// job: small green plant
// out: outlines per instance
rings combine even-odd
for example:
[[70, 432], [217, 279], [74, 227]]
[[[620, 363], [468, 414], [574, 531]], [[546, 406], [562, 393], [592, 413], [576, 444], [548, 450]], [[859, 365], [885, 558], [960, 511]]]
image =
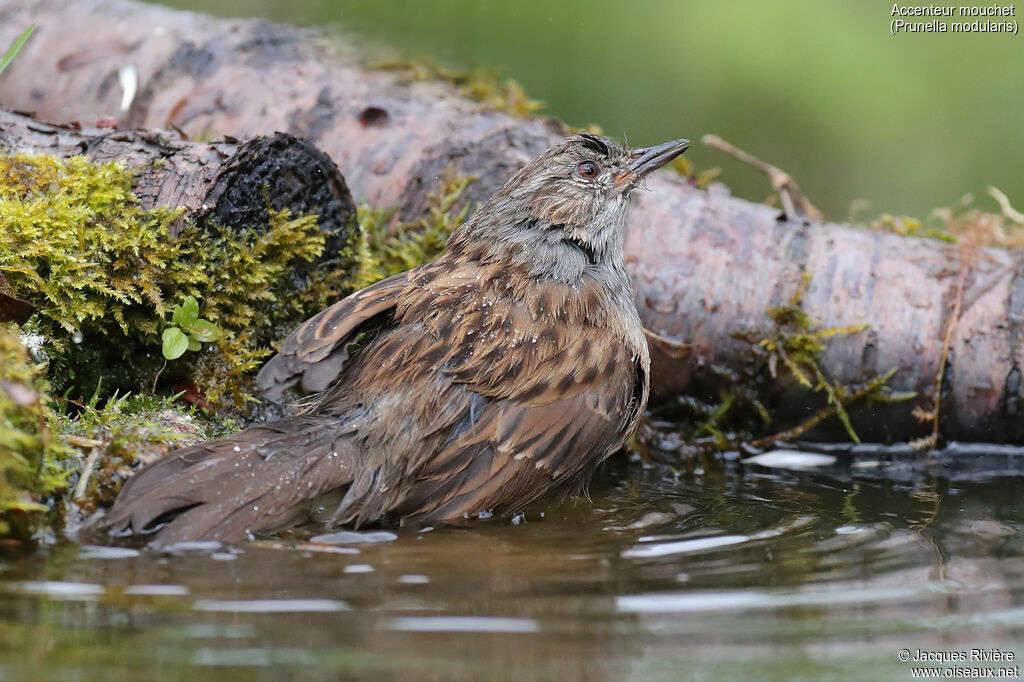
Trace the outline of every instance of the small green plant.
[[172, 311], [172, 318], [171, 325], [162, 332], [162, 350], [164, 357], [168, 360], [177, 359], [187, 351], [200, 351], [203, 343], [214, 342], [222, 336], [222, 330], [213, 323], [199, 317], [199, 305], [197, 299], [192, 296], [187, 296], [182, 304], [175, 305]]
[[2, 74], [16, 56], [35, 29], [35, 24], [33, 24], [21, 34], [0, 60], [0, 74]]

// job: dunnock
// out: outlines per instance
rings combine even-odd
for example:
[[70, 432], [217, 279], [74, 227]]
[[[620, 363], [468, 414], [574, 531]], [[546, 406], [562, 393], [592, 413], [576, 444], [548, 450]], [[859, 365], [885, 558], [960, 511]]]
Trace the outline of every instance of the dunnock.
[[430, 263], [386, 279], [345, 298], [307, 321], [285, 340], [280, 351], [260, 372], [257, 380], [269, 398], [278, 399], [295, 384], [319, 394], [305, 414], [247, 429], [222, 439], [169, 453], [128, 480], [104, 522], [113, 533], [157, 533], [158, 545], [193, 540], [233, 541], [300, 522], [319, 508], [330, 526], [390, 519], [404, 525], [519, 512], [550, 491], [580, 489], [600, 462], [619, 449], [640, 423], [648, 397], [649, 354], [623, 262], [623, 232], [630, 193], [645, 176], [688, 149], [686, 139], [634, 151], [598, 135], [582, 133], [562, 141], [521, 170], [450, 237], [446, 254]]

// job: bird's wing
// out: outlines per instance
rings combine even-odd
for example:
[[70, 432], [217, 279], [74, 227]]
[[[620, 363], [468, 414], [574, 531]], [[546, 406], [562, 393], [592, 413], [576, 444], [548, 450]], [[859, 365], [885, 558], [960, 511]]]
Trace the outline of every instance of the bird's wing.
[[387, 322], [408, 282], [409, 272], [404, 272], [382, 280], [343, 299], [309, 319], [287, 337], [278, 353], [258, 373], [257, 382], [267, 398], [274, 401], [281, 400], [285, 391], [301, 382], [302, 389], [310, 393], [324, 390], [337, 379], [348, 354], [347, 347], [360, 333]]
[[[522, 510], [546, 492], [585, 484], [596, 465], [621, 446], [638, 424], [646, 397], [646, 379], [641, 367], [621, 343], [609, 342], [602, 350], [607, 356], [602, 366], [584, 369], [581, 377], [569, 353], [553, 358], [550, 375], [525, 382], [503, 397], [491, 396], [479, 402], [476, 415], [468, 413], [446, 444], [418, 471], [417, 480], [398, 512], [405, 521], [434, 521], [490, 513], [506, 515]], [[490, 387], [476, 385], [473, 390], [493, 392]]]
[[[375, 350], [392, 359], [405, 350], [400, 366], [409, 374], [408, 386], [420, 384], [412, 375], [433, 366], [450, 384], [469, 394], [458, 415], [431, 415], [423, 430], [436, 423], [455, 424], [435, 453], [417, 457], [425, 462], [413, 473], [408, 495], [390, 511], [408, 519], [431, 521], [484, 512], [509, 513], [519, 510], [550, 489], [578, 481], [625, 441], [638, 423], [647, 399], [646, 355], [611, 329], [591, 323], [597, 303], [586, 285], [577, 291], [563, 285], [533, 283], [529, 293], [500, 294], [512, 287], [499, 273], [448, 269], [429, 283], [430, 301], [419, 301], [416, 293], [404, 298], [398, 316], [405, 314], [420, 322], [405, 339], [400, 328]], [[376, 510], [379, 503], [370, 492], [366, 509]], [[341, 511], [338, 519], [352, 518], [355, 508]], [[350, 492], [373, 489], [355, 482]]]

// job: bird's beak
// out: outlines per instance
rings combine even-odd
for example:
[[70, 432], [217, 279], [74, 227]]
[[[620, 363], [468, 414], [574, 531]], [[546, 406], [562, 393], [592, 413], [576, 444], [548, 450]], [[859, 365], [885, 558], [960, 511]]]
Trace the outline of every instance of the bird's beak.
[[645, 176], [667, 164], [687, 150], [689, 146], [689, 140], [681, 139], [650, 147], [634, 150], [631, 156], [631, 162], [627, 169], [616, 177], [616, 185], [622, 186], [627, 183], [631, 186], [635, 186]]

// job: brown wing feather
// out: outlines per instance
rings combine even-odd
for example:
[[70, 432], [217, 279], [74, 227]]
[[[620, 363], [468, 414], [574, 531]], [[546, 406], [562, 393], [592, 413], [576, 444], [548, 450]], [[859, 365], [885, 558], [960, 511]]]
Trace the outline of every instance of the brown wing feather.
[[410, 272], [404, 272], [382, 280], [347, 297], [311, 318], [294, 331], [283, 343], [280, 351], [258, 373], [257, 382], [267, 398], [274, 401], [280, 401], [285, 391], [301, 382], [303, 389], [308, 392], [322, 391], [338, 378], [347, 355], [347, 346], [363, 331], [395, 309], [401, 293], [407, 284]]
[[538, 389], [526, 399], [490, 399], [475, 421], [423, 466], [405, 501], [397, 511], [404, 521], [429, 522], [475, 515], [485, 512], [506, 516], [521, 510], [549, 491], [584, 482], [596, 465], [620, 447], [632, 431], [634, 418], [643, 398], [643, 387], [637, 385], [636, 364], [621, 344], [604, 348], [616, 358], [588, 383], [557, 384], [556, 376], [574, 376], [573, 368], [564, 359], [546, 364], [545, 390]]
[[593, 467], [617, 449], [632, 432], [647, 397], [646, 350], [632, 346], [627, 335], [616, 329], [600, 290], [589, 281], [578, 289], [556, 282], [533, 282], [529, 290], [516, 290], [517, 278], [498, 267], [447, 264], [441, 268], [427, 268], [411, 279], [395, 312], [395, 325], [362, 352], [359, 371], [323, 401], [322, 408], [333, 409], [356, 397], [371, 402], [382, 384], [411, 396], [401, 407], [388, 402], [403, 415], [375, 425], [374, 432], [387, 431], [396, 422], [424, 439], [407, 447], [395, 447], [402, 434], [396, 432], [367, 449], [382, 453], [351, 487], [334, 520], [359, 522], [385, 511], [409, 521], [436, 521], [480, 513], [513, 514], [548, 491], [582, 480]]

